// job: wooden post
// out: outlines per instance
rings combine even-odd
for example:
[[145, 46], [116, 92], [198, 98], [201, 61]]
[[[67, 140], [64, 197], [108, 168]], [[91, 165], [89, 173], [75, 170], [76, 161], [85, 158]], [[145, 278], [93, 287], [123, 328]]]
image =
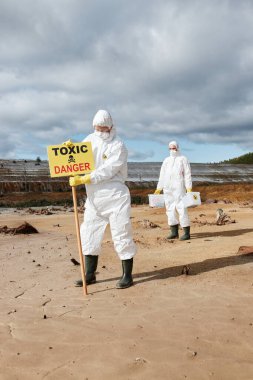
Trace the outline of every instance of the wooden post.
[[76, 229], [78, 248], [80, 260], [81, 270], [83, 285], [83, 290], [85, 295], [87, 295], [87, 289], [85, 273], [85, 268], [83, 255], [82, 250], [81, 240], [80, 233], [80, 229], [78, 215], [77, 202], [76, 189], [73, 185], [72, 187], [72, 191], [74, 208], [75, 218]]

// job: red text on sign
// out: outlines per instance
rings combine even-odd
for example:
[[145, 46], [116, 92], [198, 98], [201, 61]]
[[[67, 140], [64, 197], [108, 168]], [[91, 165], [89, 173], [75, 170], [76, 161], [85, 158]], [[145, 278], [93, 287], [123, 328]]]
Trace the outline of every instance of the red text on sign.
[[55, 174], [66, 173], [66, 174], [78, 172], [82, 172], [90, 170], [90, 163], [81, 163], [77, 164], [70, 164], [58, 166], [54, 166], [54, 170]]

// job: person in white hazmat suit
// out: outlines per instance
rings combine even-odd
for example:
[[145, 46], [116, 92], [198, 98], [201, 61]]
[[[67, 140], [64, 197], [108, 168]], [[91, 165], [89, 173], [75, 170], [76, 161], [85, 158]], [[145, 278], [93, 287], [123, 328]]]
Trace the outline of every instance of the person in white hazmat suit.
[[160, 171], [160, 175], [155, 194], [160, 194], [163, 189], [167, 217], [171, 232], [167, 239], [173, 239], [179, 237], [178, 229], [180, 224], [184, 231], [184, 233], [180, 239], [181, 240], [186, 240], [190, 239], [190, 222], [187, 209], [184, 206], [182, 199], [186, 193], [192, 191], [192, 184], [190, 163], [187, 158], [180, 153], [178, 143], [175, 141], [170, 141], [169, 146], [170, 156], [164, 160]]
[[[104, 110], [99, 110], [95, 115], [93, 121], [94, 132], [86, 137], [83, 141], [91, 141], [95, 164], [95, 169], [90, 175], [70, 177], [69, 181], [71, 186], [86, 185], [87, 198], [85, 206], [84, 220], [80, 228], [82, 246], [83, 254], [85, 255], [86, 277], [86, 283], [91, 284], [96, 282], [96, 271], [102, 242], [106, 226], [110, 224], [111, 233], [115, 249], [122, 263], [122, 267], [123, 273], [121, 279], [117, 282], [116, 287], [120, 289], [133, 285], [132, 273], [133, 263], [133, 257], [136, 252], [136, 247], [132, 237], [132, 231], [130, 217], [130, 213], [131, 203], [129, 190], [125, 184], [127, 176], [127, 160], [128, 152], [122, 140], [118, 137], [110, 113]], [[82, 286], [82, 280], [78, 280], [75, 286]]]

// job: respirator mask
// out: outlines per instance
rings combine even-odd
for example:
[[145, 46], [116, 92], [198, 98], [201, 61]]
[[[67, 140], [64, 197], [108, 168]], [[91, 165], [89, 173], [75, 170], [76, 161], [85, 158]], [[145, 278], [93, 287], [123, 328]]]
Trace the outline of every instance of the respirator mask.
[[105, 132], [97, 131], [95, 130], [94, 132], [96, 136], [100, 137], [101, 139], [105, 141], [109, 139], [110, 135], [110, 132]]
[[170, 156], [172, 157], [176, 157], [178, 154], [179, 153], [175, 150], [170, 150]]

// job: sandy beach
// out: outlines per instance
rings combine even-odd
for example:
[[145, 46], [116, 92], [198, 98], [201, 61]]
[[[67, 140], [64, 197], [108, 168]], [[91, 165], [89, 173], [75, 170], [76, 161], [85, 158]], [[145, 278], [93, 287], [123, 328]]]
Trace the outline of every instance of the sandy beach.
[[[190, 210], [192, 237], [190, 241], [167, 241], [168, 227], [164, 209], [154, 209], [146, 205], [132, 206], [132, 221], [138, 252], [134, 261], [134, 287], [117, 291], [115, 284], [121, 274], [121, 264], [114, 251], [109, 228], [106, 232], [98, 267], [97, 283], [88, 287], [88, 295], [84, 296], [82, 289], [74, 287], [74, 281], [80, 277], [80, 267], [71, 263], [73, 258], [79, 261], [73, 212], [64, 209], [52, 210], [52, 215], [29, 213], [27, 209], [15, 209], [0, 211], [0, 226], [16, 227], [26, 221], [39, 230], [39, 234], [23, 235], [0, 234], [1, 285], [0, 306], [1, 321], [0, 326], [0, 380], [60, 379], [91, 380], [104, 379], [184, 379], [249, 380], [253, 378], [253, 249], [252, 202], [223, 204], [205, 204]], [[215, 225], [216, 209], [221, 207], [234, 222], [223, 225]], [[151, 228], [153, 222], [157, 227]]]

